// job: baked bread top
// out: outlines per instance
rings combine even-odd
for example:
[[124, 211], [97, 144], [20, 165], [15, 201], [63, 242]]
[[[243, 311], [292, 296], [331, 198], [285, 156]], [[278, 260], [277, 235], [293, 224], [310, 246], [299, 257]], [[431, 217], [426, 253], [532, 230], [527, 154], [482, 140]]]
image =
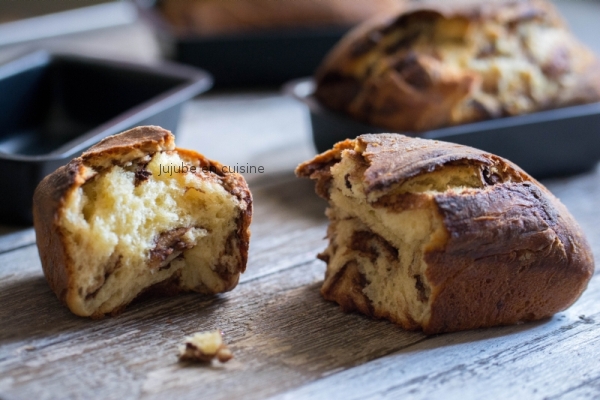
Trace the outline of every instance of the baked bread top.
[[193, 33], [202, 35], [236, 33], [264, 29], [275, 29], [301, 27], [329, 26], [333, 25], [344, 26], [352, 25], [378, 14], [395, 12], [404, 1], [400, 0], [378, 0], [358, 1], [336, 0], [181, 0], [164, 0], [159, 3], [159, 8], [168, 21], [178, 30], [183, 33]]
[[446, 2], [413, 2], [395, 17], [376, 18], [361, 25], [346, 36], [328, 55], [316, 74], [317, 85], [316, 96], [327, 108], [342, 112], [362, 121], [392, 130], [418, 132], [446, 126], [590, 102], [600, 101], [600, 65], [595, 55], [571, 34], [553, 6], [544, 0], [500, 0], [496, 1]]
[[498, 156], [465, 146], [392, 134], [369, 134], [339, 143], [332, 149], [299, 166], [296, 171], [298, 175], [316, 180], [317, 193], [329, 201], [330, 207], [327, 212], [331, 222], [328, 232], [329, 246], [320, 256], [328, 265], [322, 292], [325, 298], [337, 302], [347, 311], [357, 310], [372, 317], [389, 319], [407, 329], [422, 329], [428, 334], [514, 323], [548, 317], [572, 304], [582, 293], [593, 273], [594, 263], [590, 247], [581, 229], [563, 204], [542, 185], [513, 163]]
[[77, 315], [98, 317], [119, 312], [134, 299], [143, 293], [174, 293], [190, 291], [213, 294], [229, 290], [235, 287], [247, 261], [252, 210], [252, 197], [243, 176], [233, 173], [224, 173], [223, 166], [194, 151], [176, 148], [173, 134], [159, 127], [145, 125], [105, 139], [45, 178], [35, 190], [33, 213], [37, 244], [45, 276], [56, 295]]

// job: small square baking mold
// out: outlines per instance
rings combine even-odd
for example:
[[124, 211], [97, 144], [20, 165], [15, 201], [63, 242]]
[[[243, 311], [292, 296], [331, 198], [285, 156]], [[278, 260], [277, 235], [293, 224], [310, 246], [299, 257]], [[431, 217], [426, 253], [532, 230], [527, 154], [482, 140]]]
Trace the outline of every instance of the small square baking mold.
[[42, 51], [25, 56], [0, 66], [0, 223], [32, 223], [32, 197], [37, 184], [47, 175], [105, 137], [139, 125], [159, 125], [172, 131], [176, 130], [182, 105], [187, 100], [209, 89], [212, 83], [211, 75], [203, 71], [173, 64], [143, 65], [120, 61], [61, 54], [54, 54]]

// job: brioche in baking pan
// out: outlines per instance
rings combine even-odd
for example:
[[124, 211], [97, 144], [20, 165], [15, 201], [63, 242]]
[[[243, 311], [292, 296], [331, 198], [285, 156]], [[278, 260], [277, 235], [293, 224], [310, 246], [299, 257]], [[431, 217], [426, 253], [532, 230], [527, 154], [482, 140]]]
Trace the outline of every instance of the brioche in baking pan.
[[580, 228], [563, 204], [542, 185], [514, 164], [497, 156], [465, 146], [392, 134], [369, 134], [339, 143], [332, 149], [299, 166], [296, 175], [316, 180], [316, 192], [329, 201], [328, 247], [319, 257], [328, 264], [321, 292], [325, 299], [336, 302], [346, 311], [358, 311], [371, 317], [388, 319], [408, 330], [422, 329], [427, 334], [456, 331], [542, 319], [567, 308], [581, 295], [593, 273], [594, 263], [590, 248]]
[[555, 108], [600, 101], [600, 63], [594, 54], [574, 37], [551, 4], [543, 0], [498, 0], [494, 1], [413, 2], [394, 17], [375, 18], [354, 29], [331, 51], [316, 73], [316, 97], [325, 106], [361, 121], [397, 132], [419, 132], [454, 125], [495, 118], [517, 115]]
[[172, 294], [182, 292], [219, 293], [233, 289], [246, 266], [250, 234], [249, 229], [252, 212], [252, 197], [243, 176], [233, 173], [224, 173], [221, 165], [193, 151], [175, 148], [173, 135], [169, 131], [153, 126], [143, 126], [105, 139], [45, 178], [35, 190], [33, 212], [37, 244], [45, 276], [56, 295], [75, 315], [96, 317], [117, 313], [142, 293]]

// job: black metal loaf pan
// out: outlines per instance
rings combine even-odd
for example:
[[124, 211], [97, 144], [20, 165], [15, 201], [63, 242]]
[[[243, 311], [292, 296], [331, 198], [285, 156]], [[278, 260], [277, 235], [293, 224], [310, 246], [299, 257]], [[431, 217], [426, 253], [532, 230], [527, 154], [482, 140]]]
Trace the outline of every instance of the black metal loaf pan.
[[175, 42], [175, 60], [206, 69], [214, 75], [217, 88], [223, 88], [241, 86], [259, 86], [280, 85], [288, 80], [312, 74], [330, 49], [339, 41], [348, 28], [316, 28], [312, 29], [301, 29], [259, 32], [240, 35], [217, 36], [208, 38], [194, 37], [178, 37]]
[[[534, 113], [525, 115], [491, 120], [439, 129], [421, 133], [419, 137], [442, 140], [470, 146], [490, 152], [511, 160], [536, 178], [567, 175], [588, 170], [594, 167], [600, 158], [600, 102]], [[307, 105], [309, 109], [315, 146], [319, 152], [327, 151], [337, 142], [366, 133], [381, 133], [390, 131], [378, 127], [367, 125], [325, 108], [313, 97], [315, 86], [313, 79], [305, 78], [287, 83], [283, 89], [286, 94], [290, 95]], [[414, 137], [414, 133], [400, 132]]]
[[150, 66], [70, 55], [61, 55], [38, 52], [0, 66], [0, 178], [0, 223], [30, 223], [32, 219], [31, 208], [34, 189], [45, 176], [103, 138], [138, 125], [159, 125], [170, 130], [176, 130], [182, 105], [185, 101], [210, 88], [212, 80], [209, 74], [195, 69], [169, 64]]
[[165, 47], [170, 48], [167, 52], [176, 61], [205, 69], [213, 75], [216, 88], [223, 88], [280, 85], [289, 80], [313, 74], [315, 70], [329, 51], [351, 27], [347, 26], [334, 26], [253, 31], [233, 34], [204, 36], [179, 34], [164, 19], [156, 8], [152, 0], [136, 0], [137, 4], [143, 17], [152, 24]]

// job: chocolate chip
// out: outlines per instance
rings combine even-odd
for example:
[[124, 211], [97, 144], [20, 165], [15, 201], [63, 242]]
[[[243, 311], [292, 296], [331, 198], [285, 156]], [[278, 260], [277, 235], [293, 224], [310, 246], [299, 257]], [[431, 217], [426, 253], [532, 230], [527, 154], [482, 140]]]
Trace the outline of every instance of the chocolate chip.
[[139, 168], [135, 171], [135, 179], [134, 184], [136, 187], [140, 185], [143, 182], [147, 181], [152, 174], [151, 172], [146, 169], [146, 168], [147, 163]]
[[415, 279], [415, 288], [417, 289], [418, 295], [418, 299], [419, 301], [424, 303], [428, 301], [428, 297], [426, 291], [426, 289], [424, 285], [420, 275], [417, 274], [412, 277]]
[[[351, 249], [359, 252], [363, 255], [367, 257], [373, 262], [380, 256], [385, 256], [388, 260], [393, 261], [397, 260], [398, 256], [398, 250], [382, 237], [370, 231], [355, 231], [352, 235], [349, 247]], [[382, 251], [385, 254], [381, 254]]]
[[346, 188], [351, 189], [352, 189], [352, 185], [349, 180], [349, 174], [346, 174], [344, 178], [345, 182], [345, 184]]
[[419, 90], [427, 89], [432, 83], [431, 79], [428, 73], [420, 63], [415, 53], [411, 51], [407, 56], [403, 58], [394, 65], [394, 69], [398, 72], [404, 81], [408, 84]]
[[482, 170], [482, 175], [484, 182], [488, 185], [492, 186], [498, 183], [502, 183], [502, 178], [498, 174], [490, 172], [489, 168], [485, 167]]
[[193, 247], [193, 244], [182, 240], [182, 236], [186, 234], [191, 228], [187, 227], [182, 227], [169, 230], [160, 234], [155, 241], [155, 247], [150, 252], [149, 257], [150, 255], [149, 268], [161, 268], [161, 264], [175, 251], [181, 251]]

